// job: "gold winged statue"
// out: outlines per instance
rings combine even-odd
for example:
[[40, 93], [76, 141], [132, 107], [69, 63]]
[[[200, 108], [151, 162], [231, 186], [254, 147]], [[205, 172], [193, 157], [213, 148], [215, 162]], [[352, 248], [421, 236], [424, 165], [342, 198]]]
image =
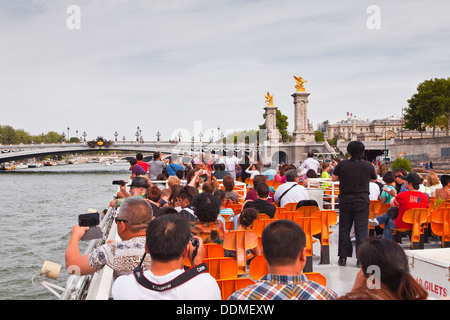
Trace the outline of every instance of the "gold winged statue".
[[295, 81], [296, 79], [296, 84], [295, 88], [297, 89], [297, 92], [306, 92], [306, 91], [303, 85], [308, 81], [306, 79], [305, 81], [302, 77], [298, 77], [294, 76]]
[[272, 97], [268, 91], [266, 95], [264, 95], [266, 99], [267, 106], [274, 106], [273, 99], [273, 94]]

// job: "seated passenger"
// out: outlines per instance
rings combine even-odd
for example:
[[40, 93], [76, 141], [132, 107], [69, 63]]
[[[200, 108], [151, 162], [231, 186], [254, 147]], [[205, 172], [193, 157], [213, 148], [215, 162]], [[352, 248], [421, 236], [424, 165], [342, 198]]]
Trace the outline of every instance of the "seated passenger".
[[234, 180], [233, 179], [231, 175], [228, 175], [223, 178], [223, 185], [225, 189], [226, 195], [226, 199], [228, 199], [235, 202], [239, 202], [239, 194], [235, 191], [233, 190], [235, 186]]
[[192, 206], [192, 201], [194, 197], [198, 194], [198, 189], [194, 187], [190, 186], [182, 186], [184, 187], [177, 188], [175, 191], [178, 201], [179, 204], [181, 208], [180, 213], [181, 214], [190, 221], [197, 221], [197, 217]]
[[[255, 200], [258, 198], [257, 191], [256, 192], [257, 187], [260, 182], [265, 182], [266, 184], [266, 177], [263, 175], [256, 175], [253, 179], [253, 188], [252, 188], [248, 190], [245, 198], [244, 201], [251, 200]], [[267, 198], [267, 200], [269, 203], [273, 203], [273, 192], [269, 190], [269, 194]]]
[[264, 182], [259, 182], [257, 188], [257, 192], [258, 198], [254, 201], [247, 201], [243, 207], [243, 209], [249, 208], [251, 207], [256, 209], [258, 213], [262, 213], [268, 215], [271, 219], [275, 216], [276, 208], [274, 204], [268, 202], [269, 191], [269, 186]]
[[137, 176], [142, 175], [147, 175], [147, 171], [140, 165], [138, 164], [138, 160], [135, 158], [133, 158], [129, 161], [131, 166], [130, 168], [131, 172], [130, 179], [132, 179]]
[[[152, 220], [148, 227], [146, 235], [146, 250], [152, 258], [152, 265], [150, 270], [143, 271], [139, 269], [133, 274], [120, 277], [115, 281], [112, 287], [112, 297], [117, 300], [140, 300], [144, 299], [153, 300], [221, 300], [221, 293], [216, 280], [208, 273], [204, 271], [203, 265], [197, 265], [203, 261], [204, 250], [202, 238], [194, 237], [199, 243], [197, 254], [193, 259], [195, 249], [190, 241], [191, 235], [188, 221], [177, 214], [166, 214]], [[167, 285], [181, 275], [188, 277], [180, 285], [176, 286]], [[184, 272], [184, 264], [186, 257], [190, 258], [191, 264], [197, 266]], [[150, 286], [140, 285], [143, 278], [150, 282]], [[157, 291], [154, 286], [159, 287]]]
[[418, 191], [421, 180], [418, 174], [414, 172], [410, 172], [407, 176], [401, 176], [401, 179], [405, 181], [405, 187], [407, 191], [404, 191], [396, 195], [391, 202], [391, 207], [398, 207], [398, 215], [393, 219], [390, 218], [389, 213], [386, 213], [378, 217], [369, 220], [369, 225], [373, 226], [377, 226], [384, 223], [383, 238], [391, 240], [393, 236], [393, 230], [400, 228], [401, 229], [412, 229], [412, 225], [403, 221], [403, 215], [408, 209], [417, 208], [427, 208], [429, 203], [428, 197], [425, 193]]
[[[373, 290], [383, 290], [390, 294], [394, 299], [403, 300], [426, 300], [428, 295], [425, 289], [413, 278], [409, 272], [409, 264], [408, 259], [402, 247], [393, 241], [386, 239], [372, 238], [365, 241], [359, 248], [357, 254], [358, 259], [361, 263], [361, 267], [356, 277], [352, 292], [356, 292], [362, 288], [369, 286]], [[374, 265], [379, 269], [379, 275], [372, 274]]]
[[215, 196], [208, 193], [201, 193], [193, 198], [192, 203], [193, 208], [198, 220], [191, 222], [191, 231], [194, 236], [201, 237], [204, 243], [214, 243], [222, 245], [223, 243], [224, 225], [218, 218], [220, 211], [220, 200]]
[[231, 295], [228, 300], [334, 300], [339, 297], [333, 290], [312, 281], [308, 280], [306, 275], [302, 274], [303, 269], [306, 263], [306, 238], [305, 234], [298, 224], [292, 221], [282, 219], [270, 223], [264, 230], [262, 234], [262, 252], [268, 264], [268, 274], [257, 281], [257, 283], [241, 289]]
[[[131, 197], [125, 200], [122, 205], [115, 220], [117, 224], [117, 231], [122, 241], [103, 244], [95, 249], [88, 255], [81, 255], [79, 248], [79, 242], [89, 227], [81, 227], [77, 225], [73, 226], [71, 237], [65, 255], [65, 261], [66, 269], [69, 274], [85, 275], [94, 273], [107, 265], [114, 270], [114, 277], [124, 274], [129, 274], [136, 266], [145, 251], [145, 235], [147, 227], [153, 216], [151, 207], [149, 203], [143, 199]], [[144, 269], [150, 268], [150, 260], [148, 256], [144, 264]]]
[[298, 184], [297, 170], [293, 169], [289, 169], [285, 174], [286, 182], [278, 187], [275, 193], [274, 197], [274, 201], [279, 203], [280, 208], [284, 206], [288, 203], [297, 203], [302, 200], [308, 200], [310, 199], [309, 195], [304, 186]]
[[[251, 230], [253, 226], [253, 222], [258, 219], [258, 213], [256, 209], [252, 208], [247, 208], [242, 211], [239, 215], [237, 220], [238, 220], [237, 228], [234, 230]], [[252, 254], [256, 256], [261, 254], [261, 249], [259, 245], [256, 246], [258, 247], [251, 249], [248, 250], [247, 255]], [[227, 257], [236, 257], [236, 251], [232, 250], [224, 250], [224, 256]]]

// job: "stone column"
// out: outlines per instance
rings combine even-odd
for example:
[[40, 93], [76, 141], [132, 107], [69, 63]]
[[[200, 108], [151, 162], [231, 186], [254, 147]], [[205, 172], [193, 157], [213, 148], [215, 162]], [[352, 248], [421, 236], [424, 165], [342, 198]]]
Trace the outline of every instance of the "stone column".
[[265, 109], [266, 116], [265, 120], [267, 133], [267, 141], [271, 143], [278, 143], [280, 139], [280, 134], [278, 129], [276, 126], [276, 115], [277, 107], [273, 106], [267, 106], [263, 109]]
[[308, 118], [308, 97], [311, 93], [303, 92], [295, 92], [292, 96], [294, 99], [294, 132], [293, 130], [294, 141], [299, 142], [314, 142], [314, 131], [310, 128]]

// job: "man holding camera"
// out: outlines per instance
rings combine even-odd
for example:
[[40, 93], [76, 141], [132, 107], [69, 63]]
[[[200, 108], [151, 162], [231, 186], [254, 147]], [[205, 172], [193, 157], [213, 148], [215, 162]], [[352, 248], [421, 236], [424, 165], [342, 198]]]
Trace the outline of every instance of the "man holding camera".
[[136, 197], [144, 198], [145, 194], [146, 194], [147, 190], [150, 186], [147, 178], [143, 177], [137, 177], [133, 178], [132, 182], [129, 187], [129, 193], [126, 189], [125, 183], [121, 184], [120, 189], [120, 194], [124, 196], [120, 198], [119, 197], [111, 201], [110, 204], [111, 207], [120, 207], [124, 200], [128, 198], [133, 196]]
[[[178, 214], [171, 214], [158, 217], [151, 221], [146, 232], [146, 253], [150, 254], [152, 261], [151, 270], [143, 271], [139, 266], [134, 270], [133, 274], [120, 277], [114, 282], [112, 289], [112, 295], [114, 299], [119, 300], [131, 299], [168, 300], [221, 300], [221, 293], [216, 281], [207, 271], [205, 264], [197, 265], [202, 262], [204, 254], [203, 242], [200, 237], [192, 237], [188, 220]], [[184, 263], [187, 256], [191, 260], [192, 268], [184, 272]], [[198, 247], [194, 247], [193, 239], [197, 240]]]
[[[71, 237], [65, 255], [66, 270], [70, 274], [85, 275], [92, 274], [101, 269], [106, 265], [110, 266], [114, 271], [114, 277], [131, 273], [140, 260], [145, 251], [145, 234], [147, 227], [153, 216], [152, 209], [149, 203], [143, 199], [137, 198], [130, 198], [124, 201], [115, 220], [117, 227], [117, 232], [122, 240], [121, 242], [110, 242], [98, 247], [88, 255], [81, 255], [79, 248], [79, 241], [90, 227], [81, 227], [78, 225], [73, 226]], [[150, 256], [144, 262], [144, 269], [150, 268]]]

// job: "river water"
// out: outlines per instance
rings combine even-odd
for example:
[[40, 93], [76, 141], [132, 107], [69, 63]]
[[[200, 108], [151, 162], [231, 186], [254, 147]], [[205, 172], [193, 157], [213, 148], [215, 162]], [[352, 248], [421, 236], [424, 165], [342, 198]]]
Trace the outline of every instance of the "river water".
[[[0, 210], [0, 300], [53, 300], [57, 298], [40, 285], [34, 286], [31, 281], [34, 274], [39, 273], [45, 259], [62, 265], [61, 273], [57, 280], [47, 280], [64, 288], [68, 276], [64, 267], [64, 256], [73, 225], [78, 224], [78, 215], [86, 212], [88, 208], [94, 208], [100, 212], [107, 208], [117, 189], [112, 180], [123, 179], [127, 180], [130, 174], [128, 163], [115, 163], [109, 167], [98, 163], [88, 163], [24, 169], [12, 171], [0, 172], [1, 205]], [[80, 246], [83, 253], [84, 242]]]

